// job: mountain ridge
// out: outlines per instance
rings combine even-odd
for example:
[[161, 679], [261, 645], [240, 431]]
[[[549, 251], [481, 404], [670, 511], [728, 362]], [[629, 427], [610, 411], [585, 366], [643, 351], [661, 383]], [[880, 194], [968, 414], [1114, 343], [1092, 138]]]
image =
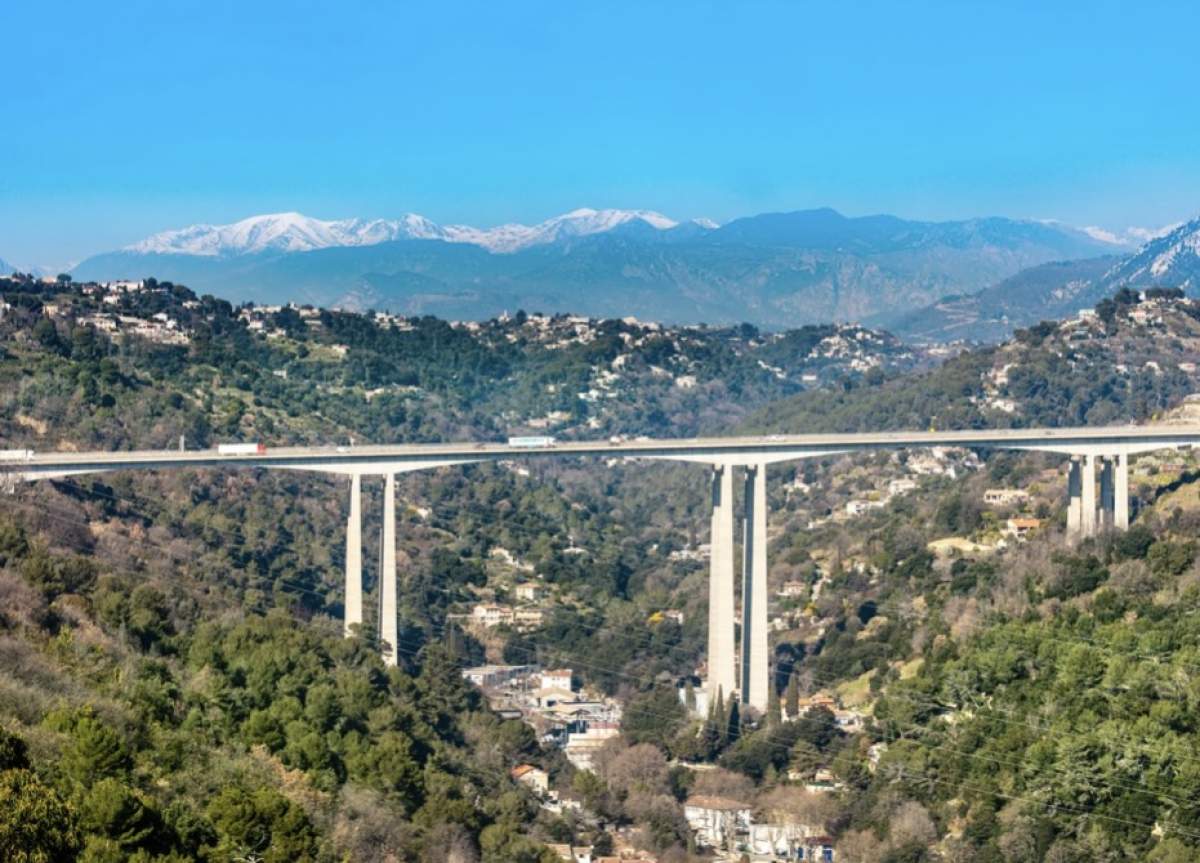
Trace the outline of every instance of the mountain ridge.
[[1008, 337], [1016, 328], [1029, 326], [1042, 320], [1066, 317], [1123, 288], [1142, 289], [1160, 287], [1178, 288], [1194, 294], [1200, 285], [1200, 218], [1195, 218], [1151, 239], [1131, 255], [1049, 263], [1030, 268], [972, 295], [947, 296], [930, 305], [912, 311], [892, 322], [893, 330], [903, 337], [920, 341], [944, 341], [954, 339], [991, 342]]
[[601, 317], [630, 316], [667, 322], [754, 323], [776, 328], [834, 321], [867, 321], [884, 327], [897, 315], [947, 295], [979, 291], [1032, 265], [1110, 253], [1114, 247], [1076, 230], [1040, 222], [993, 217], [951, 222], [921, 222], [887, 215], [848, 217], [830, 209], [752, 215], [715, 228], [696, 222], [678, 222], [645, 210], [579, 210], [533, 226], [501, 226], [483, 246], [465, 227], [441, 227], [415, 216], [398, 226], [356, 221], [322, 222], [291, 214], [212, 228], [185, 229], [129, 250], [91, 257], [73, 270], [78, 278], [101, 280], [152, 275], [232, 300], [272, 303], [295, 301], [477, 320], [517, 309], [547, 311], [573, 310]]
[[580, 208], [531, 226], [509, 223], [486, 229], [460, 224], [440, 225], [417, 213], [407, 213], [396, 219], [360, 219], [321, 220], [296, 212], [288, 212], [253, 216], [225, 225], [199, 224], [161, 232], [125, 247], [120, 251], [144, 254], [183, 254], [205, 256], [220, 256], [254, 254], [261, 252], [303, 252], [326, 248], [363, 246], [408, 239], [433, 240], [477, 245], [496, 253], [511, 252], [565, 238], [604, 232], [632, 222], [643, 223], [657, 230], [670, 230], [680, 224], [654, 211]]

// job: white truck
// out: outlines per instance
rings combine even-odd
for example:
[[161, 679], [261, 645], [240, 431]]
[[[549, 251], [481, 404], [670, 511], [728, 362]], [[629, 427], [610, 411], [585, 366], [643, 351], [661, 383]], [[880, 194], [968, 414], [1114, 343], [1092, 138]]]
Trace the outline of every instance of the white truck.
[[28, 449], [7, 449], [5, 450], [0, 450], [0, 461], [29, 461], [33, 456], [35, 451]]
[[553, 447], [556, 443], [556, 439], [551, 436], [517, 436], [508, 438], [507, 445], [513, 448], [546, 448]]
[[264, 444], [260, 443], [229, 443], [217, 445], [217, 451], [219, 455], [261, 455], [266, 453], [266, 448]]

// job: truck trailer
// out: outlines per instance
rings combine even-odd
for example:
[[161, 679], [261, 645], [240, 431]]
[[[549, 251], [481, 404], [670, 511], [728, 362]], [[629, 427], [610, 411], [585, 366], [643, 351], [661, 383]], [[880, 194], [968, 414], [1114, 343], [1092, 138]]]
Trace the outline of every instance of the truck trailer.
[[546, 448], [553, 447], [556, 443], [556, 439], [551, 436], [519, 436], [508, 438], [507, 445], [514, 448]]
[[266, 448], [264, 444], [260, 443], [229, 443], [218, 445], [217, 450], [219, 455], [261, 455], [266, 453]]

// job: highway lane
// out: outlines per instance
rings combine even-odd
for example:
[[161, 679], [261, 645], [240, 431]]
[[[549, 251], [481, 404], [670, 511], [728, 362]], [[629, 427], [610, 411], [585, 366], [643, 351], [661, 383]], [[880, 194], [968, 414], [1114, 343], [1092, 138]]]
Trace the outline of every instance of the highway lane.
[[533, 459], [577, 457], [669, 459], [724, 464], [769, 463], [835, 453], [944, 446], [1028, 450], [1075, 454], [1123, 452], [1129, 454], [1165, 448], [1182, 448], [1200, 444], [1200, 424], [1027, 429], [923, 431], [652, 440], [563, 441], [547, 447], [517, 447], [495, 442], [469, 442], [340, 447], [271, 447], [263, 454], [230, 455], [217, 453], [217, 449], [35, 453], [27, 458], [0, 458], [0, 470], [28, 479], [116, 470], [226, 467], [254, 467], [348, 473], [379, 473], [505, 459]]

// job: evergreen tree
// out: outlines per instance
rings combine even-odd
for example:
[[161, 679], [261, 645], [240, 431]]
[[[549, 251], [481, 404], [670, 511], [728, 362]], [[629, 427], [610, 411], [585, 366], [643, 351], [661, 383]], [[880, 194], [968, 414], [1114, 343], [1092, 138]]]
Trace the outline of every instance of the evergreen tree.
[[727, 745], [731, 745], [737, 741], [740, 737], [741, 727], [739, 704], [737, 698], [731, 698], [729, 704], [728, 718], [725, 737]]
[[714, 706], [711, 711], [712, 720], [717, 730], [717, 743], [718, 751], [723, 748], [727, 744], [728, 716], [726, 712], [722, 688], [718, 687], [717, 696]]
[[794, 721], [798, 717], [799, 711], [799, 692], [798, 669], [793, 668], [788, 681], [785, 698], [787, 717], [790, 721]]
[[74, 860], [80, 844], [75, 813], [56, 791], [42, 784], [33, 772], [25, 769], [0, 770], [0, 859], [10, 863], [52, 863]]

